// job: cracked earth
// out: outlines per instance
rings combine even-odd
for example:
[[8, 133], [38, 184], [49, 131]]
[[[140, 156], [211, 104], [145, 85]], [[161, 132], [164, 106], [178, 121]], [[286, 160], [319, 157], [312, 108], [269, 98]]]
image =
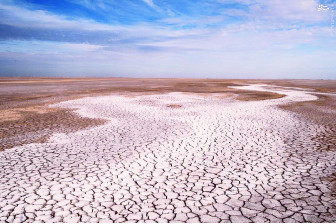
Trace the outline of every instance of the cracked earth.
[[[37, 143], [20, 146], [0, 152], [0, 222], [142, 222], [146, 221], [163, 222], [336, 222], [336, 200], [332, 191], [332, 185], [324, 178], [334, 174], [336, 166], [336, 151], [320, 150], [324, 146], [313, 141], [314, 137], [324, 131], [324, 127], [310, 122], [295, 114], [276, 107], [291, 102], [316, 100], [316, 97], [302, 90], [286, 90], [271, 90], [287, 96], [280, 99], [242, 102], [229, 99], [192, 94], [174, 93], [159, 95], [144, 95], [131, 98], [117, 95], [84, 98], [60, 103], [54, 106], [68, 108], [78, 108], [77, 112], [84, 117], [104, 119], [109, 120], [106, 124], [68, 134], [54, 134], [47, 143]], [[265, 86], [253, 85], [239, 88], [265, 91]]]

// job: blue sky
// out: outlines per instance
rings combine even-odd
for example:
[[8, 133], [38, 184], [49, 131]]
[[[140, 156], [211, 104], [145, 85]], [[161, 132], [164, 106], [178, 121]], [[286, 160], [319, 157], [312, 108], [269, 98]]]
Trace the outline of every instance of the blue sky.
[[332, 9], [335, 5], [335, 0], [183, 0], [0, 0], [0, 76], [100, 76], [123, 77], [171, 77], [236, 78], [301, 78], [336, 79], [336, 28], [332, 25], [333, 19]]

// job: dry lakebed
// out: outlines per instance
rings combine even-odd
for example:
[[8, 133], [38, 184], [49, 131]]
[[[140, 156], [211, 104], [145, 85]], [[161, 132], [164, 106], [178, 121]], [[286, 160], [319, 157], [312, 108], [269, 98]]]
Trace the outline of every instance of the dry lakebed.
[[[35, 80], [25, 79], [11, 80], [1, 79], [2, 91], [17, 92], [22, 86], [38, 84], [43, 91], [26, 100], [24, 91], [20, 97], [2, 93], [1, 115], [0, 140], [0, 222], [214, 222], [336, 222], [336, 201], [335, 180], [336, 164], [335, 129], [336, 111], [334, 90], [305, 81], [295, 86], [290, 81], [236, 80], [227, 81], [205, 80], [129, 80], [125, 79], [91, 81], [100, 83], [95, 88], [85, 87], [90, 80], [82, 81], [86, 91], [70, 92], [72, 80], [52, 80], [54, 86], [65, 84], [59, 95], [48, 92], [49, 79]], [[116, 83], [114, 88], [106, 87], [109, 82]]]

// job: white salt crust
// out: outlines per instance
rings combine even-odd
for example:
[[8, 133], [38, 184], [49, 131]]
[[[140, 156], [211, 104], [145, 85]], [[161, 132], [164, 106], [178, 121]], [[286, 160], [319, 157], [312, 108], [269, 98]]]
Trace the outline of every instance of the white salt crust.
[[[332, 194], [332, 185], [322, 177], [328, 177], [335, 171], [336, 153], [331, 151], [323, 151], [323, 146], [311, 139], [318, 134], [324, 131], [324, 127], [311, 123], [297, 115], [278, 108], [277, 105], [300, 101], [317, 100], [315, 96], [299, 89], [272, 90], [272, 86], [252, 85], [236, 88], [263, 91], [273, 91], [287, 96], [279, 99], [259, 101], [241, 102], [233, 100], [179, 93], [139, 96], [131, 98], [116, 95], [84, 98], [60, 103], [54, 106], [69, 108], [78, 108], [77, 112], [84, 117], [108, 119], [107, 124], [69, 134], [54, 134], [48, 143], [30, 144], [0, 152], [0, 222], [141, 222], [145, 221], [166, 222], [335, 222], [335, 198]], [[180, 104], [181, 108], [168, 108], [168, 104]]]

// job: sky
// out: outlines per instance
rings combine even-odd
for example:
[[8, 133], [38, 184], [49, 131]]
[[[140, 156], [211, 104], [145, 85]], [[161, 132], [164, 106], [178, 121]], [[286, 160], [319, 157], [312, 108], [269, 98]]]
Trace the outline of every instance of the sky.
[[165, 77], [198, 78], [279, 78], [336, 79], [336, 41], [335, 10], [336, 0], [0, 0], [0, 76], [24, 76], [119, 77]]

